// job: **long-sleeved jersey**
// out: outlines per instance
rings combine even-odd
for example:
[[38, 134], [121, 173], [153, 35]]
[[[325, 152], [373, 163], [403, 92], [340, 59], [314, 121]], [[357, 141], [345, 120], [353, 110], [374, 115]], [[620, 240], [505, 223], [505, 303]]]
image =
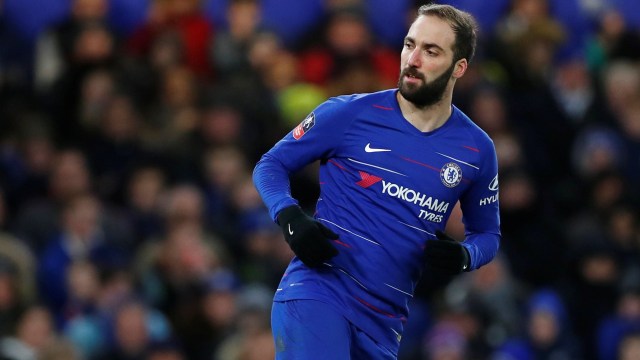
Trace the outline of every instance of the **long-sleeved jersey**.
[[316, 160], [321, 160], [319, 175], [320, 193], [316, 208], [315, 218], [338, 234], [340, 238], [333, 242], [340, 253], [318, 268], [309, 268], [295, 257], [289, 265], [275, 294], [275, 301], [295, 299], [315, 299], [331, 304], [348, 319], [387, 348], [397, 350], [408, 312], [408, 304], [424, 268], [423, 252], [426, 241], [436, 240], [435, 230], [443, 230], [456, 201], [460, 201], [466, 233], [465, 246], [471, 257], [471, 269], [475, 269], [490, 261], [496, 254], [500, 239], [499, 220], [497, 158], [491, 138], [453, 105], [451, 117], [439, 128], [430, 132], [421, 132], [403, 117], [396, 98], [396, 89], [369, 94], [361, 94], [332, 98], [319, 106], [300, 124], [263, 156], [254, 169], [254, 182], [274, 220], [283, 208], [298, 203], [290, 194], [289, 175]]

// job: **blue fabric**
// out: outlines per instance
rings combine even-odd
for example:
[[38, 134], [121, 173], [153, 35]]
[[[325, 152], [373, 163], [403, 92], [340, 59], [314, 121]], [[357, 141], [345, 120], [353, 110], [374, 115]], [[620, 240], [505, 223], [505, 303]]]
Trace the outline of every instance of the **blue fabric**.
[[567, 323], [568, 317], [563, 300], [557, 292], [551, 289], [545, 288], [538, 291], [532, 294], [528, 302], [528, 315], [530, 316], [536, 312], [541, 311], [545, 311], [552, 315], [558, 322], [559, 326], [563, 327]]
[[499, 19], [507, 12], [510, 0], [496, 0], [488, 1], [466, 0], [442, 0], [437, 3], [451, 5], [474, 15], [480, 28], [480, 36], [486, 36], [490, 35]]
[[[68, 292], [66, 279], [68, 268], [74, 261], [71, 257], [67, 248], [64, 244], [65, 240], [65, 234], [58, 234], [51, 239], [51, 243], [46, 247], [38, 263], [38, 272], [37, 276], [39, 293], [45, 302], [54, 313], [59, 324], [62, 325], [66, 320], [62, 311], [68, 299]], [[91, 262], [100, 270], [113, 269], [124, 266], [127, 262], [127, 255], [118, 248], [101, 240], [91, 245], [87, 260]]]
[[492, 356], [492, 359], [501, 360], [535, 360], [535, 354], [534, 352], [526, 341], [519, 339], [514, 339], [508, 341], [502, 345], [496, 350]]
[[[259, 2], [261, 7], [262, 27], [275, 32], [286, 46], [293, 46], [309, 31], [321, 21], [324, 15], [323, 0], [307, 0], [303, 1], [295, 0], [264, 0]], [[203, 8], [206, 15], [213, 23], [218, 28], [226, 28], [228, 24], [226, 16], [229, 0], [209, 0], [204, 3]]]
[[60, 21], [68, 17], [71, 4], [71, 0], [4, 0], [3, 9], [9, 27], [29, 42], [28, 46], [33, 45], [36, 39], [41, 32], [49, 26]]
[[[283, 41], [286, 46], [295, 46], [310, 31], [314, 30], [324, 19], [326, 14], [326, 6], [322, 0], [264, 0], [260, 2], [262, 14], [262, 27], [274, 31]], [[378, 42], [391, 46], [400, 46], [407, 29], [407, 16], [410, 5], [410, 0], [389, 1], [385, 0], [367, 0], [365, 4], [368, 22]], [[217, 27], [224, 28], [228, 26], [226, 16], [229, 0], [209, 0], [204, 3], [204, 10], [208, 17]]]
[[275, 300], [314, 299], [335, 305], [350, 321], [388, 348], [396, 350], [408, 313], [408, 304], [423, 270], [423, 251], [426, 241], [435, 239], [435, 230], [443, 230], [455, 204], [460, 199], [466, 231], [465, 245], [471, 256], [471, 267], [475, 269], [491, 260], [497, 251], [500, 237], [497, 186], [497, 161], [492, 140], [455, 106], [449, 120], [436, 131], [424, 133], [412, 126], [401, 114], [394, 89], [375, 93], [333, 98], [318, 107], [308, 118], [264, 155], [254, 169], [254, 181], [274, 220], [281, 209], [297, 202], [290, 194], [289, 176], [315, 160], [321, 160], [319, 181], [321, 192], [316, 209], [316, 218], [340, 236], [335, 245], [341, 253], [318, 269], [309, 269], [295, 257], [282, 278]]
[[599, 326], [597, 332], [598, 360], [613, 360], [617, 359], [619, 345], [626, 335], [640, 333], [640, 318], [626, 318], [618, 316], [612, 316], [603, 320]]
[[611, 2], [620, 12], [625, 19], [629, 27], [633, 29], [640, 29], [640, 1], [626, 0], [611, 0]]
[[376, 41], [382, 44], [395, 48], [400, 48], [406, 33], [408, 27], [407, 16], [411, 7], [411, 1], [407, 0], [397, 0], [393, 1], [383, 0], [367, 0], [366, 4], [367, 16], [369, 24], [375, 36]]
[[276, 360], [302, 359], [309, 360], [323, 360], [327, 359], [338, 360], [360, 359], [381, 360], [391, 360], [396, 359], [396, 355], [380, 345], [352, 324], [330, 305], [314, 300], [293, 300], [281, 302], [275, 302], [272, 309], [272, 329], [276, 350]]
[[131, 35], [134, 31], [145, 23], [149, 9], [150, 4], [150, 0], [109, 0], [109, 11], [107, 15], [108, 21], [112, 28], [114, 30], [119, 34], [125, 36]]
[[214, 25], [217, 28], [226, 28], [228, 24], [227, 25], [226, 14], [227, 8], [229, 4], [229, 0], [206, 0], [202, 2], [202, 8], [205, 15]]
[[578, 56], [583, 57], [582, 53], [586, 46], [587, 42], [593, 31], [593, 25], [589, 21], [588, 16], [577, 0], [564, 0], [562, 1], [553, 1], [549, 2], [550, 9], [552, 16], [562, 24], [566, 32], [567, 37], [566, 40], [559, 50], [557, 56], [558, 60], [569, 59]]

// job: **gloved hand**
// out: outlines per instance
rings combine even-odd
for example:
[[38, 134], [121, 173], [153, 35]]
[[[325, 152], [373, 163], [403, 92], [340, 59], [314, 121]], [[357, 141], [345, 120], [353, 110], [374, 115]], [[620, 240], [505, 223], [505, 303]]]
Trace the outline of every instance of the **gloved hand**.
[[292, 250], [304, 264], [310, 267], [316, 267], [338, 254], [338, 250], [331, 243], [329, 239], [337, 239], [338, 235], [313, 218], [305, 214], [299, 206], [291, 206], [281, 210], [278, 216], [278, 221], [281, 227], [287, 242]]
[[458, 274], [464, 271], [470, 271], [470, 256], [467, 249], [461, 244], [443, 232], [438, 230], [436, 233], [437, 240], [427, 240], [424, 252], [426, 264], [436, 270], [449, 274]]

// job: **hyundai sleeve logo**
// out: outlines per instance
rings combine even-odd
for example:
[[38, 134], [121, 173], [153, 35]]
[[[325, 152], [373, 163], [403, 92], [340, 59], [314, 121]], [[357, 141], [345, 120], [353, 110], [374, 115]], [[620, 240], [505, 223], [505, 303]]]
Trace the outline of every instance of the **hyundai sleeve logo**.
[[493, 191], [497, 191], [499, 188], [498, 175], [496, 175], [489, 185], [489, 190]]

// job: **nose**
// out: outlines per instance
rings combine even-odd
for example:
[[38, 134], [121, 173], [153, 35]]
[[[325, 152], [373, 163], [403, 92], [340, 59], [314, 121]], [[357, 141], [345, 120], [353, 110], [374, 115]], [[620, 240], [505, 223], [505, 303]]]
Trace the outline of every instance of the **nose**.
[[407, 65], [413, 67], [420, 67], [420, 52], [415, 49], [409, 53], [408, 56], [407, 61]]

